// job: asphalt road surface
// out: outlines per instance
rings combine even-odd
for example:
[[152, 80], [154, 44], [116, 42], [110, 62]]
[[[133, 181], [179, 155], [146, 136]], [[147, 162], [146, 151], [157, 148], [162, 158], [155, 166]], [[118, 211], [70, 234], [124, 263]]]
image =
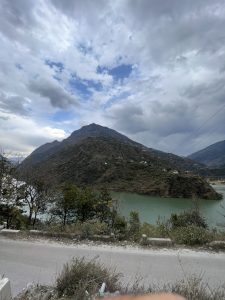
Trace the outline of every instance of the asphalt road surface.
[[108, 266], [124, 274], [123, 279], [124, 284], [131, 283], [137, 276], [141, 276], [144, 283], [147, 284], [150, 282], [156, 284], [160, 284], [177, 280], [193, 275], [199, 275], [203, 276], [203, 280], [213, 287], [225, 283], [225, 253], [211, 253], [187, 250], [188, 249], [178, 250], [161, 249], [159, 250], [145, 250], [129, 247], [125, 248], [121, 247], [82, 245], [64, 245], [59, 243], [43, 241], [31, 242], [33, 241], [11, 240], [0, 236], [0, 275], [10, 278], [13, 295], [15, 295], [30, 283], [34, 282], [41, 284], [53, 284], [63, 265], [74, 257], [86, 257], [90, 259], [96, 257]]

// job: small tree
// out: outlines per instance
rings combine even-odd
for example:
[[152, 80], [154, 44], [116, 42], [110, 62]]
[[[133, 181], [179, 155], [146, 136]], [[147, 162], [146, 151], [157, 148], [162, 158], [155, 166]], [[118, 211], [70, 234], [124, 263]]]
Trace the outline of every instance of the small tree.
[[135, 241], [138, 237], [140, 232], [140, 223], [139, 216], [138, 212], [134, 211], [132, 211], [130, 212], [129, 225], [129, 234]]
[[108, 224], [109, 225], [111, 224], [112, 214], [111, 210], [112, 206], [112, 198], [110, 194], [106, 189], [102, 189], [100, 192], [99, 196], [97, 197], [96, 212], [96, 216], [99, 220], [100, 222], [104, 222]]
[[83, 188], [85, 189], [80, 190], [80, 193], [75, 204], [76, 208], [76, 217], [78, 221], [83, 222], [94, 218], [95, 216], [96, 218], [96, 211], [97, 195], [92, 190], [88, 188]]

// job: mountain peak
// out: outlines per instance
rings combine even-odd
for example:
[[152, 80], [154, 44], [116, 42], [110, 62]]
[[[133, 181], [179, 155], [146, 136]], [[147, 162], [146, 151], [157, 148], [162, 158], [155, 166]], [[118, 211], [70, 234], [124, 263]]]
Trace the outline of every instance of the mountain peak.
[[124, 135], [114, 130], [109, 128], [95, 123], [91, 123], [91, 124], [83, 126], [78, 130], [75, 131], [64, 141], [68, 144], [73, 144], [81, 141], [87, 138], [99, 138], [97, 137], [106, 138], [111, 138], [116, 139], [122, 142], [132, 144], [138, 145], [139, 144], [135, 142], [130, 139]]

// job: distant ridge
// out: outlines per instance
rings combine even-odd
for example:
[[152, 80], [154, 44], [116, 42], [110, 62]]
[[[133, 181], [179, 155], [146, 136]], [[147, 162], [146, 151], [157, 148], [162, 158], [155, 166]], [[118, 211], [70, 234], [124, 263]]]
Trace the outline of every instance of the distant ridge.
[[225, 168], [225, 140], [218, 142], [211, 145], [207, 147], [188, 156], [188, 158], [189, 158], [197, 162], [202, 163], [210, 167], [219, 167], [224, 166]]

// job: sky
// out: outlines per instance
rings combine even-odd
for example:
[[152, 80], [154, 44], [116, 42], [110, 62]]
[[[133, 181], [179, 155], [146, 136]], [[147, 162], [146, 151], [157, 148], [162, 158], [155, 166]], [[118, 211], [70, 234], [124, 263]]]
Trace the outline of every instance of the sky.
[[5, 152], [15, 155], [25, 156], [44, 143], [65, 138], [85, 124], [95, 123], [112, 128], [147, 146], [180, 155], [186, 155], [225, 138], [225, 0], [82, 0], [1, 0], [0, 11], [0, 147]]

